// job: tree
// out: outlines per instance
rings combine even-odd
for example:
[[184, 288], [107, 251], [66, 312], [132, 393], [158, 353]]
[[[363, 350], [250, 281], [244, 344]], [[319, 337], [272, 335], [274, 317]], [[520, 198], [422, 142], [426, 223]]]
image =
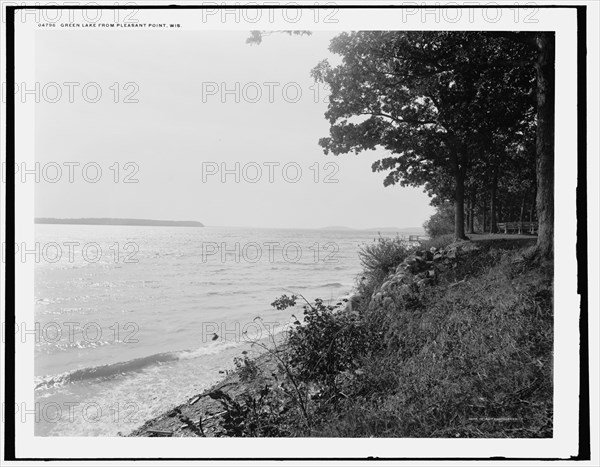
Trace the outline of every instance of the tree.
[[[531, 88], [531, 72], [515, 64], [517, 59], [530, 58], [526, 49], [520, 44], [480, 32], [413, 31], [405, 32], [362, 31], [341, 34], [332, 40], [330, 50], [342, 56], [342, 64], [334, 67], [324, 60], [313, 71], [313, 76], [329, 85], [332, 92], [326, 117], [330, 123], [330, 136], [318, 141], [326, 153], [338, 154], [371, 150], [378, 146], [387, 149], [392, 155], [373, 164], [373, 171], [390, 171], [384, 181], [385, 186], [396, 184], [428, 187], [442, 198], [451, 198], [455, 205], [455, 238], [464, 238], [464, 209], [465, 181], [471, 167], [485, 155], [487, 142], [494, 139], [497, 134], [505, 135], [516, 126], [526, 112]], [[451, 179], [452, 195], [447, 193]]]
[[538, 58], [536, 63], [537, 81], [537, 141], [536, 145], [537, 165], [537, 210], [539, 222], [539, 228], [537, 246], [537, 253], [544, 258], [553, 258], [554, 220], [554, 128], [555, 78], [554, 73], [555, 51], [555, 40], [554, 33], [543, 32], [538, 34], [536, 40], [538, 51]]
[[535, 60], [526, 64], [535, 68], [536, 76], [537, 119], [536, 138], [536, 175], [537, 183], [536, 202], [539, 224], [537, 244], [537, 254], [542, 258], [553, 258], [554, 222], [554, 132], [555, 74], [555, 32], [539, 32], [534, 34], [519, 32], [500, 32], [495, 34], [508, 40], [526, 47], [535, 54]]
[[454, 220], [455, 218], [454, 205], [445, 203], [438, 206], [435, 213], [431, 216], [429, 220], [425, 222], [423, 226], [428, 235], [432, 238], [435, 238], [444, 235], [450, 234], [454, 232]]

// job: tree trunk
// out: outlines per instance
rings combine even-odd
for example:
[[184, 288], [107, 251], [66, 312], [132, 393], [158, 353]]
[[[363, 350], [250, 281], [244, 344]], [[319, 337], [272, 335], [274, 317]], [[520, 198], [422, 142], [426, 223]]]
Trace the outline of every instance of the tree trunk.
[[460, 240], [465, 239], [464, 204], [464, 185], [465, 177], [463, 169], [458, 169], [456, 176], [455, 203], [455, 239]]
[[496, 197], [497, 185], [497, 173], [495, 168], [494, 171], [493, 178], [490, 193], [490, 200], [491, 198], [490, 207], [490, 228], [489, 233], [497, 233], [497, 219], [496, 221], [497, 216], [496, 212], [497, 208], [497, 201]]
[[526, 201], [526, 197], [524, 196], [523, 195], [521, 206], [519, 220], [519, 222], [523, 223], [524, 221], [525, 205]]
[[475, 201], [476, 203], [475, 195], [474, 191], [472, 191], [469, 198], [468, 209], [468, 214], [467, 233], [472, 234], [474, 233], [474, 221]]
[[450, 135], [449, 142], [454, 171], [456, 185], [455, 186], [455, 195], [454, 199], [455, 203], [455, 232], [454, 230], [455, 239], [460, 240], [466, 239], [465, 233], [464, 210], [464, 197], [466, 173], [466, 156], [464, 147], [462, 147], [454, 135]]
[[484, 196], [483, 205], [483, 214], [482, 225], [482, 229], [481, 229], [483, 233], [487, 232], [487, 200]]
[[543, 32], [538, 34], [537, 41], [539, 52], [536, 65], [537, 79], [537, 117], [536, 150], [537, 198], [536, 202], [539, 227], [537, 246], [537, 252], [540, 257], [547, 258], [553, 258], [554, 217], [554, 119], [555, 85], [554, 67], [555, 51], [555, 40], [554, 33]]
[[497, 204], [496, 210], [496, 214], [497, 222], [499, 222], [501, 223], [506, 221], [503, 214], [504, 214], [502, 210], [502, 203], [498, 200], [496, 200], [496, 206]]
[[529, 220], [530, 222], [534, 222], [535, 216], [535, 209], [537, 194], [537, 189], [532, 199], [531, 204], [529, 216]]
[[471, 215], [471, 205], [470, 196], [467, 195], [466, 212], [466, 233], [473, 233], [469, 231], [469, 230]]

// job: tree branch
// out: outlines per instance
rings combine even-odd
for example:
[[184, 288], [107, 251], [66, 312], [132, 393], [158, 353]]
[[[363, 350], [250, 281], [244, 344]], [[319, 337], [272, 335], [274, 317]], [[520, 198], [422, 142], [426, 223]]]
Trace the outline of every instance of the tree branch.
[[387, 118], [397, 123], [401, 124], [403, 123], [419, 125], [420, 124], [432, 124], [437, 125], [440, 123], [436, 120], [420, 120], [404, 119], [400, 119], [384, 113], [376, 112], [361, 112], [357, 115], [364, 115], [377, 116]]

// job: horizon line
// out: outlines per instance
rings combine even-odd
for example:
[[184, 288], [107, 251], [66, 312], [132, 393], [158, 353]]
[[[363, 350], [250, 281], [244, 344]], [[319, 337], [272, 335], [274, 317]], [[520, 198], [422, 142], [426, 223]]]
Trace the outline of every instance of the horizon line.
[[185, 220], [139, 218], [127, 217], [34, 217], [34, 223], [45, 224], [50, 224], [46, 222], [37, 222], [41, 220], [64, 221], [101, 220], [141, 221], [152, 222], [162, 222], [183, 223], [190, 222], [199, 223], [206, 227], [235, 228], [272, 229], [282, 229], [297, 230], [301, 229], [310, 230], [371, 230], [392, 231], [413, 230], [418, 229], [425, 232], [424, 228], [417, 226], [395, 227], [356, 227], [341, 225], [313, 227], [301, 226], [263, 226], [241, 225], [207, 225], [200, 221], [187, 219]]

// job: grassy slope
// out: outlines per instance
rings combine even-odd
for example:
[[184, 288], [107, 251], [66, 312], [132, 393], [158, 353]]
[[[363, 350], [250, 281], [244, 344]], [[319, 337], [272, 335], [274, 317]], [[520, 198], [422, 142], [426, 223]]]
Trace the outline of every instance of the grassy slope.
[[478, 437], [552, 437], [552, 350], [553, 346], [552, 271], [549, 265], [532, 264], [522, 257], [527, 250], [520, 241], [481, 242], [482, 250], [459, 257], [456, 267], [443, 274], [438, 284], [406, 297], [398, 297], [388, 309], [371, 310], [369, 319], [380, 325], [384, 350], [364, 363], [364, 373], [355, 384], [353, 397], [348, 398], [322, 418], [312, 434], [317, 436]]

